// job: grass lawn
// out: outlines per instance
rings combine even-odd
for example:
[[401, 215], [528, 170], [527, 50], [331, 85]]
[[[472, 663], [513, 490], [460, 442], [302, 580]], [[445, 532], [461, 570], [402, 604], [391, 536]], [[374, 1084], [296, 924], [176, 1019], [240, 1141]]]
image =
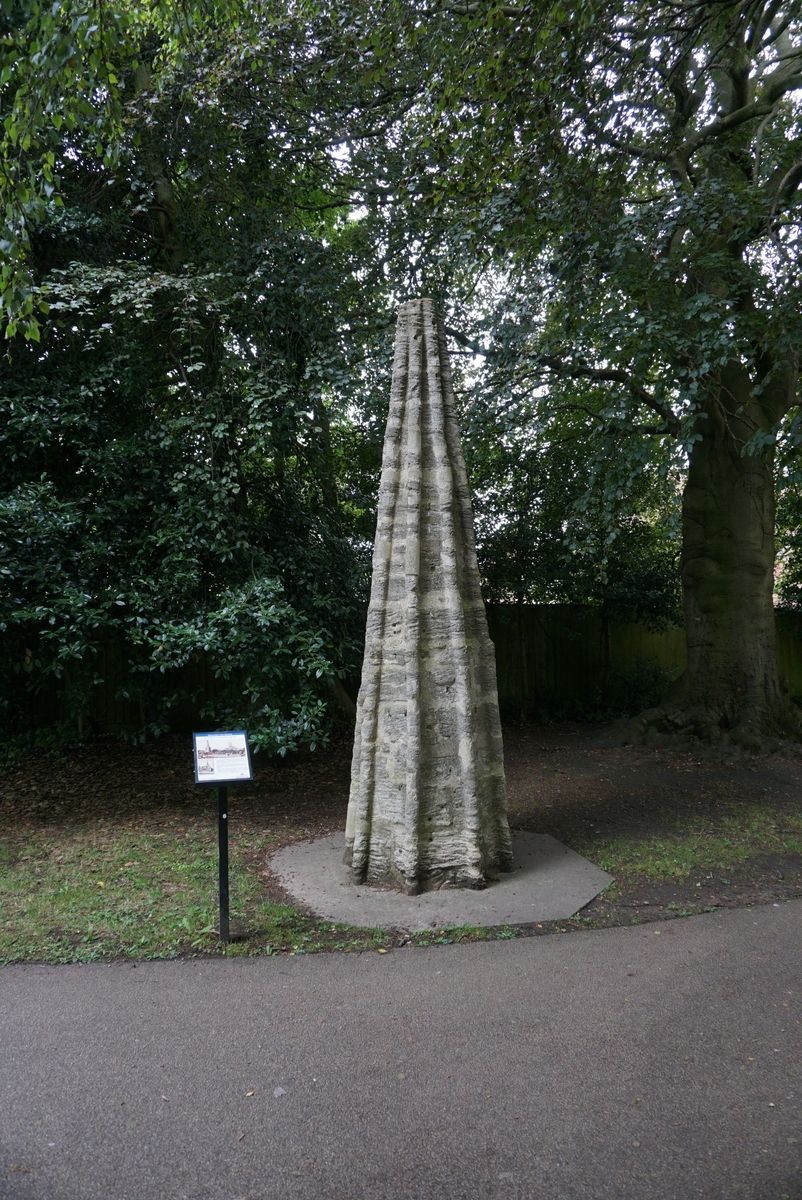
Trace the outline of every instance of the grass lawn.
[[[8, 839], [0, 849], [0, 909], [5, 917], [0, 934], [0, 959], [6, 962], [34, 958], [53, 962], [86, 961], [108, 956], [165, 957], [188, 951], [210, 950], [216, 943], [216, 844], [213, 827], [199, 828], [173, 819], [160, 828], [132, 823], [80, 824], [26, 831], [28, 836]], [[262, 900], [259, 875], [253, 863], [268, 851], [269, 839], [251, 835], [239, 840], [238, 857], [231, 871], [232, 919], [240, 920], [246, 915], [261, 928], [265, 947], [288, 940], [285, 925], [295, 917], [292, 909]]]
[[690, 876], [702, 872], [725, 873], [734, 868], [741, 868], [758, 855], [802, 855], [802, 803], [797, 811], [784, 812], [780, 822], [773, 813], [748, 803], [735, 808], [711, 829], [707, 820], [679, 817], [673, 831], [644, 838], [620, 837], [599, 841], [586, 849], [593, 851], [597, 863], [622, 882], [634, 877], [660, 881], [685, 880]]
[[[505, 731], [511, 825], [551, 833], [614, 875], [617, 882], [575, 919], [522, 929], [440, 930], [414, 935], [335, 926], [300, 913], [277, 888], [266, 864], [272, 849], [343, 827], [348, 785], [349, 747], [345, 742], [286, 766], [261, 765], [254, 785], [231, 792], [231, 919], [238, 938], [225, 949], [226, 954], [299, 953], [331, 949], [383, 950], [392, 945], [514, 936], [672, 917], [724, 906], [774, 901], [802, 894], [802, 763], [759, 760], [733, 765], [697, 761], [691, 754], [631, 750], [595, 751], [588, 727], [521, 727]], [[0, 794], [0, 962], [39, 961], [58, 963], [127, 957], [154, 958], [224, 952], [217, 935], [217, 856], [215, 794], [193, 786], [188, 739], [169, 738], [144, 748], [109, 740], [27, 760], [8, 772]]]
[[[0, 910], [5, 918], [0, 933], [0, 963], [31, 961], [62, 963], [125, 957], [149, 959], [215, 952], [232, 955], [312, 952], [327, 949], [376, 949], [390, 945], [393, 937], [382, 930], [368, 931], [339, 926], [300, 914], [291, 904], [277, 902], [266, 895], [262, 867], [274, 839], [247, 831], [237, 836], [230, 876], [232, 929], [241, 931], [226, 948], [218, 940], [216, 827], [190, 828], [174, 819], [161, 829], [112, 824], [71, 826], [48, 831], [36, 830], [24, 839], [7, 839], [0, 851]], [[465, 929], [412, 935], [411, 941], [422, 944], [491, 936], [512, 937], [511, 930], [486, 931]]]

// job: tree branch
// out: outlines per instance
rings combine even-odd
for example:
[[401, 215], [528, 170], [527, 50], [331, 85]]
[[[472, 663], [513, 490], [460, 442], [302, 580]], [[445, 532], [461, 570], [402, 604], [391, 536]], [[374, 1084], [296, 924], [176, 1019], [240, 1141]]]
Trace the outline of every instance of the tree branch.
[[717, 118], [688, 138], [678, 148], [676, 153], [687, 160], [694, 152], [707, 142], [751, 120], [772, 113], [774, 101], [766, 101], [757, 101], [736, 110], [724, 117]]
[[461, 332], [450, 327], [444, 327], [445, 333], [456, 341], [460, 345], [468, 349], [474, 354], [484, 357], [488, 357], [488, 350], [477, 343], [474, 342]]
[[[583, 413], [593, 420], [610, 425], [620, 426], [626, 424], [617, 418], [612, 418], [596, 412], [588, 407], [577, 403], [570, 403], [559, 406], [561, 411], [574, 411]], [[651, 435], [663, 435], [666, 431], [664, 426], [650, 426], [638, 424], [630, 424], [626, 425], [627, 431]]]
[[[472, 16], [485, 11], [485, 6], [478, 3], [463, 3], [465, 4], [447, 5], [445, 11], [453, 15], [466, 16]], [[495, 10], [500, 12], [505, 16], [513, 18], [518, 18], [524, 15], [524, 9], [511, 5], [504, 5], [499, 7]]]
[[[675, 413], [635, 380], [630, 373], [623, 370], [594, 368], [577, 364], [568, 364], [555, 356], [544, 355], [538, 357], [538, 362], [558, 376], [569, 378], [585, 378], [600, 382], [618, 383], [624, 386], [637, 398], [659, 416], [664, 423], [664, 428], [637, 426], [642, 432], [662, 433], [668, 432], [677, 438], [681, 434], [681, 424]], [[489, 351], [453, 327], [445, 327], [445, 333], [473, 353], [486, 358]]]
[[787, 171], [777, 187], [767, 223], [770, 230], [774, 227], [775, 218], [779, 206], [784, 197], [791, 198], [802, 182], [802, 161], [798, 161]]
[[753, 30], [746, 40], [746, 45], [749, 50], [753, 51], [761, 46], [766, 32], [769, 28], [781, 5], [782, 0], [770, 0], [763, 12], [755, 23]]
[[551, 356], [545, 356], [540, 359], [543, 364], [558, 375], [571, 378], [587, 378], [595, 381], [617, 383], [626, 387], [632, 394], [661, 417], [665, 425], [665, 430], [676, 436], [680, 436], [681, 424], [675, 413], [639, 384], [629, 372], [615, 369], [601, 369], [569, 364], [565, 364], [562, 360]]

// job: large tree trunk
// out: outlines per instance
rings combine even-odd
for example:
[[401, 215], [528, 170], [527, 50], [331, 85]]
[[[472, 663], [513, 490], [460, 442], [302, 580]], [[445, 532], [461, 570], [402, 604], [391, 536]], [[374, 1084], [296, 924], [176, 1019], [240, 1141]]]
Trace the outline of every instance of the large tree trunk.
[[773, 602], [774, 566], [774, 495], [773, 462], [770, 452], [741, 456], [742, 439], [738, 439], [722, 411], [702, 422], [702, 436], [692, 449], [682, 508], [683, 538], [681, 565], [688, 663], [675, 698], [712, 733], [716, 727], [757, 731], [781, 706]]
[[681, 566], [687, 647], [687, 669], [659, 709], [644, 715], [645, 725], [697, 735], [715, 742], [724, 737], [753, 751], [764, 747], [766, 735], [788, 734], [799, 730], [799, 720], [782, 689], [778, 668], [773, 600], [775, 554], [774, 531], [774, 458], [772, 445], [753, 455], [742, 453], [757, 428], [771, 429], [787, 407], [790, 380], [784, 379], [760, 391], [758, 400], [746, 369], [737, 362], [723, 371], [699, 424], [700, 439], [692, 447], [682, 509], [683, 531]]

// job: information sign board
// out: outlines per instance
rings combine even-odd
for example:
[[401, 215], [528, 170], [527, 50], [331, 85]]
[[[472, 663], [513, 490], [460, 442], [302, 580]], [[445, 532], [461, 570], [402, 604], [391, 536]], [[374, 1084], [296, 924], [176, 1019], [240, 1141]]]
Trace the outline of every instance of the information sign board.
[[230, 731], [228, 732], [198, 733], [193, 735], [194, 745], [195, 783], [200, 784], [210, 784], [218, 786], [230, 783], [251, 781], [253, 777], [250, 753], [246, 731]]

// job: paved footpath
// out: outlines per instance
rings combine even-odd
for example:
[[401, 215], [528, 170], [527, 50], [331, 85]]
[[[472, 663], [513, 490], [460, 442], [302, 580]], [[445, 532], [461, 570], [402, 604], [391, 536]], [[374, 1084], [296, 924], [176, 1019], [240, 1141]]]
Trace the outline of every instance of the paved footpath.
[[558, 1200], [697, 1200], [802, 1200], [802, 900], [781, 905], [599, 932], [379, 953], [59, 967], [11, 967], [0, 970], [0, 1197], [4, 1200], [368, 1200]]

